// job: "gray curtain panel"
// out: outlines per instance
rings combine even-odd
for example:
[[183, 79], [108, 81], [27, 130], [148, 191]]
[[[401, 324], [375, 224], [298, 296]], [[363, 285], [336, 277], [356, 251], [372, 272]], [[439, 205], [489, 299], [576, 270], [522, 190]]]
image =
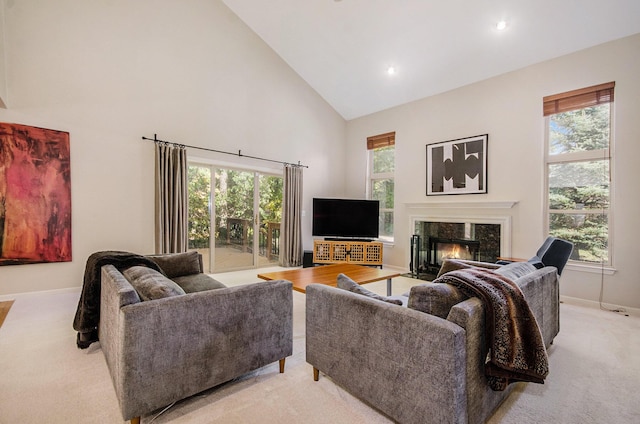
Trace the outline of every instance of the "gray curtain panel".
[[178, 253], [187, 251], [188, 243], [187, 235], [188, 219], [187, 155], [185, 147], [166, 143], [155, 143], [155, 250], [156, 254], [165, 253]]
[[302, 207], [303, 171], [302, 167], [287, 164], [284, 168], [282, 226], [281, 224], [280, 247], [280, 266], [289, 267], [300, 266], [302, 263], [303, 250], [302, 243], [301, 219]]

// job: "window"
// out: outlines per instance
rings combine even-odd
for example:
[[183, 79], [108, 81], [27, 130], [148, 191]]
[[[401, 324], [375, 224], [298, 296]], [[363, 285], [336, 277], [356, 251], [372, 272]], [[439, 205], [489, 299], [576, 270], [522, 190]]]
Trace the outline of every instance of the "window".
[[579, 262], [611, 265], [610, 237], [611, 223], [611, 160], [612, 132], [611, 127], [615, 84], [614, 82], [546, 97], [543, 106], [546, 125], [546, 173], [547, 177], [546, 216], [549, 234], [573, 242], [574, 248], [571, 259]]
[[368, 160], [368, 170], [367, 199], [379, 200], [380, 204], [379, 229], [379, 238], [384, 241], [393, 242], [394, 218], [394, 181], [395, 159], [395, 132], [391, 132], [367, 138]]

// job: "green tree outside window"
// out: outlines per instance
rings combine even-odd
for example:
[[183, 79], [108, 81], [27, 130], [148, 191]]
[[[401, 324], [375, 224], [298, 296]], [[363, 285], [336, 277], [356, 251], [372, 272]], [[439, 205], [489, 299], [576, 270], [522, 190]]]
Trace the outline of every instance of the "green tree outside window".
[[550, 115], [549, 120], [548, 208], [549, 234], [575, 243], [572, 259], [586, 262], [609, 262], [608, 240], [609, 228], [610, 184], [609, 154], [610, 132], [610, 103]]

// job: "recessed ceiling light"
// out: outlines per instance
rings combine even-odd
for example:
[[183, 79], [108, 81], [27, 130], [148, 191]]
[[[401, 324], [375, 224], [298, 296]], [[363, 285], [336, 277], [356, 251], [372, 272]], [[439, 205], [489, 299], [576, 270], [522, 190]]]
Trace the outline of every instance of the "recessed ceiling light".
[[502, 20], [498, 22], [495, 27], [497, 29], [495, 30], [501, 31], [505, 30], [507, 27], [507, 22], [504, 20]]
[[387, 74], [390, 75], [395, 75], [396, 73], [397, 72], [395, 67], [393, 66], [389, 66], [387, 69]]

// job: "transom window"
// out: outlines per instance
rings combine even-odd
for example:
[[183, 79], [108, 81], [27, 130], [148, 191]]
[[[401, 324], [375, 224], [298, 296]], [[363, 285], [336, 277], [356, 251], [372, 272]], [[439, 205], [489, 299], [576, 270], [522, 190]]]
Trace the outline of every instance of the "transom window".
[[611, 265], [610, 235], [611, 223], [611, 197], [612, 121], [614, 90], [614, 82], [544, 97], [544, 113], [546, 125], [546, 175], [547, 179], [546, 202], [546, 219], [549, 234], [573, 242], [574, 248], [571, 259], [575, 261]]

